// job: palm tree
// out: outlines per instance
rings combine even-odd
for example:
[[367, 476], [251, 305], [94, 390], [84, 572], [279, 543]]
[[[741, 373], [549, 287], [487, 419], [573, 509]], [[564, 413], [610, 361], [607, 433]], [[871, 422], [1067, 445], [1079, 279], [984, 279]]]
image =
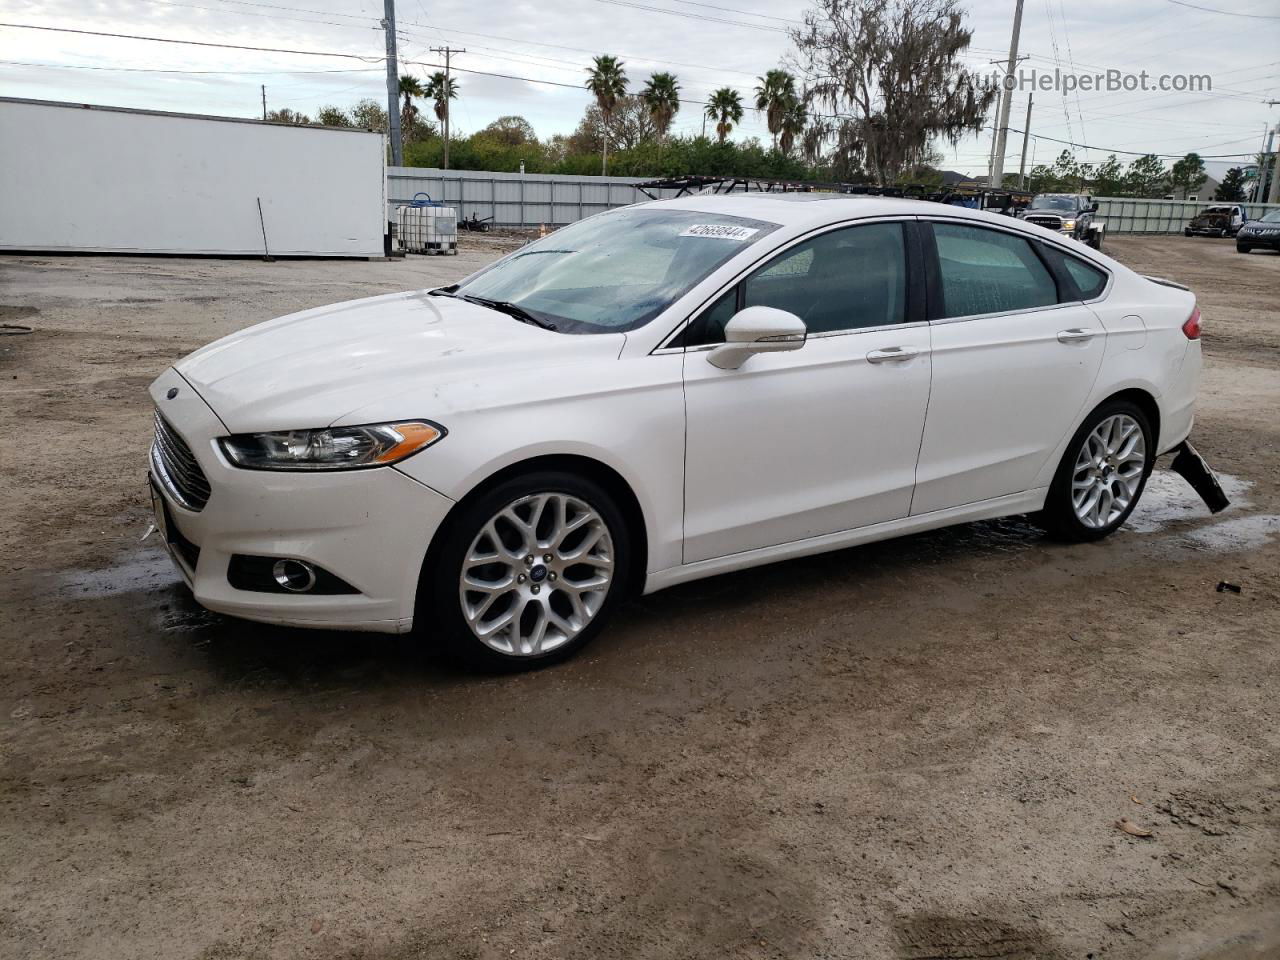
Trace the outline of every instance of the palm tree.
[[401, 111], [401, 126], [403, 130], [407, 131], [418, 114], [418, 110], [412, 101], [416, 97], [424, 97], [424, 90], [422, 85], [416, 77], [407, 74], [399, 76], [399, 92], [403, 99]]
[[428, 77], [423, 96], [434, 101], [434, 111], [443, 128], [443, 168], [448, 170], [450, 135], [449, 118], [450, 114], [449, 101], [458, 97], [458, 83], [443, 71], [437, 71]]
[[639, 95], [647, 108], [660, 138], [666, 138], [675, 115], [679, 109], [679, 86], [676, 78], [672, 73], [660, 72], [652, 75]]
[[597, 105], [601, 112], [604, 126], [602, 157], [602, 176], [607, 175], [607, 157], [610, 121], [619, 102], [627, 93], [627, 78], [623, 68], [624, 64], [611, 55], [601, 55], [593, 58], [594, 66], [588, 69], [589, 78], [585, 85], [595, 97]]
[[808, 112], [804, 99], [796, 97], [792, 99], [787, 105], [782, 117], [780, 129], [781, 136], [780, 141], [781, 149], [784, 156], [790, 156], [796, 137], [803, 133], [808, 122]]
[[705, 113], [708, 118], [716, 121], [716, 131], [719, 142], [723, 143], [735, 124], [741, 121], [744, 113], [741, 95], [731, 88], [725, 87], [714, 92], [706, 106]]
[[755, 88], [755, 105], [757, 110], [766, 114], [767, 126], [774, 139], [774, 149], [778, 148], [778, 136], [782, 129], [783, 119], [787, 109], [796, 99], [795, 78], [785, 70], [775, 69], [768, 71], [764, 77], [759, 78], [761, 84]]

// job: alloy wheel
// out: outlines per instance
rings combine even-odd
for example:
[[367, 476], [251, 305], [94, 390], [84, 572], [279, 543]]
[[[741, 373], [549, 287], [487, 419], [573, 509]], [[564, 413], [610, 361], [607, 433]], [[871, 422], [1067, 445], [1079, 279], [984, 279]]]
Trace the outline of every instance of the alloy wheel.
[[613, 581], [615, 562], [611, 533], [601, 514], [583, 499], [565, 493], [549, 492], [523, 496], [500, 509], [482, 527], [465, 554], [458, 588], [464, 619], [476, 638], [493, 650], [509, 656], [530, 657], [548, 653], [573, 640], [590, 624], [604, 603]]
[[1077, 457], [1072, 475], [1071, 494], [1073, 510], [1078, 520], [1089, 529], [1105, 529], [1123, 515], [1133, 502], [1141, 486], [1146, 464], [1146, 442], [1142, 427], [1137, 420], [1127, 414], [1116, 414], [1102, 420], [1086, 437]]

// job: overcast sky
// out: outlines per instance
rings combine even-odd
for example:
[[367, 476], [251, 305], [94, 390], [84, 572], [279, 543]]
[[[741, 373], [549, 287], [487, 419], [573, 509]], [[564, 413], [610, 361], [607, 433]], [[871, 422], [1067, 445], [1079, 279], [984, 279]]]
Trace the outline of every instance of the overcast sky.
[[[572, 131], [590, 98], [581, 86], [591, 53], [613, 53], [623, 59], [634, 90], [656, 69], [677, 73], [687, 100], [703, 100], [717, 86], [734, 86], [749, 100], [756, 76], [784, 61], [792, 47], [785, 33], [808, 6], [800, 0], [569, 0], [552, 4], [490, 0], [397, 0], [403, 72], [429, 73], [440, 60], [429, 48], [446, 44], [468, 50], [454, 58], [461, 93], [454, 110], [454, 127], [466, 134], [505, 114], [523, 114], [542, 136]], [[1280, 108], [1264, 102], [1280, 99], [1280, 8], [1274, 0], [1196, 0], [1196, 8], [1170, 0], [1027, 0], [1022, 31], [1023, 68], [1091, 73], [1106, 69], [1159, 74], [1210, 73], [1213, 93], [1036, 93], [1031, 132], [1107, 149], [1075, 151], [1081, 159], [1101, 160], [1111, 149], [1176, 154], [1251, 155], [1259, 149], [1265, 125], [1280, 122]], [[382, 64], [334, 57], [238, 51], [0, 27], [0, 67], [5, 95], [246, 117], [261, 116], [261, 84], [266, 84], [268, 106], [313, 113], [324, 104], [347, 106], [363, 97], [386, 98]], [[381, 57], [380, 0], [0, 0], [0, 21], [223, 43]], [[1007, 54], [1014, 1], [966, 4], [975, 39], [966, 62], [985, 71]], [[986, 134], [946, 148], [945, 166], [974, 174], [985, 172], [991, 140]], [[702, 130], [699, 106], [685, 103], [675, 121], [678, 133]], [[1033, 140], [1035, 162], [1050, 162], [1062, 145]], [[769, 139], [762, 120], [750, 110], [740, 131]], [[1028, 95], [1017, 92], [1009, 126], [1022, 128]], [[1012, 135], [1005, 170], [1017, 171], [1022, 138]]]

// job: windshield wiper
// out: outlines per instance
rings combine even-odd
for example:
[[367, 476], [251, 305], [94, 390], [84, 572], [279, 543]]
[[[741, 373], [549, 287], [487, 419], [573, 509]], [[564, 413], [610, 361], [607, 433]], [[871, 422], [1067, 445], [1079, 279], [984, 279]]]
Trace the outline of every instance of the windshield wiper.
[[516, 304], [506, 301], [495, 300], [468, 294], [450, 294], [470, 302], [475, 303], [506, 314], [518, 320], [544, 329], [553, 331], [557, 329], [555, 324], [533, 314]]

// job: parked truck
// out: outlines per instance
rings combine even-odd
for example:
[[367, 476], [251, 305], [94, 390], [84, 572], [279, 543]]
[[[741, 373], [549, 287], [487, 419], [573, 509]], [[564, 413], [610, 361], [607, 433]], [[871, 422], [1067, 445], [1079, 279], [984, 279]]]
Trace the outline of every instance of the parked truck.
[[1098, 205], [1091, 196], [1080, 194], [1038, 194], [1018, 217], [1029, 222], [1066, 235], [1095, 249], [1101, 250], [1106, 223], [1096, 220]]

